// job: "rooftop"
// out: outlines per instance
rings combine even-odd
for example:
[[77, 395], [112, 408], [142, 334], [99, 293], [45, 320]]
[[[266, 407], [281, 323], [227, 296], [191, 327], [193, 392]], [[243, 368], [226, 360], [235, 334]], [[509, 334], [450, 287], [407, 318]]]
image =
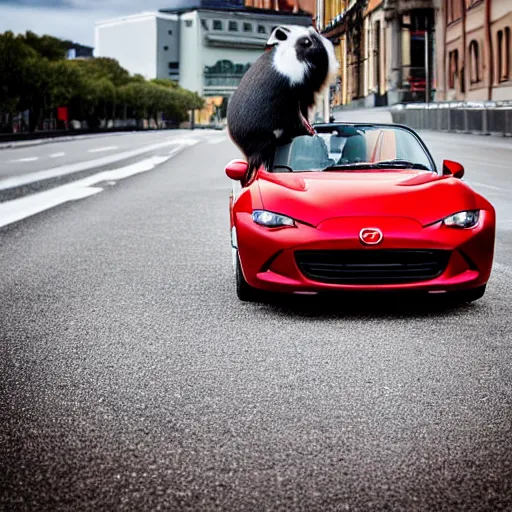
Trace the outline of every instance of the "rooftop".
[[128, 21], [138, 21], [147, 18], [152, 18], [156, 17], [161, 19], [165, 19], [174, 21], [178, 19], [178, 17], [176, 14], [154, 11], [146, 11], [135, 14], [120, 16], [119, 17], [99, 20], [94, 23], [97, 25], [105, 25], [122, 23]]
[[160, 12], [169, 13], [180, 13], [197, 10], [205, 10], [238, 12], [249, 13], [260, 15], [286, 16], [302, 18], [305, 17], [311, 18], [311, 14], [303, 12], [296, 13], [249, 7], [244, 6], [244, 0], [168, 0], [170, 4], [168, 8], [160, 9]]

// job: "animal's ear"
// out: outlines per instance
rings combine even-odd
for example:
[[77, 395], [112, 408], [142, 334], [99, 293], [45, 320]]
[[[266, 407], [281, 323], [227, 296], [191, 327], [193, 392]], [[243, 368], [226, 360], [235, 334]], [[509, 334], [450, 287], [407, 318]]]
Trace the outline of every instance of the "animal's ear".
[[289, 29], [283, 26], [277, 26], [272, 32], [266, 44], [268, 46], [272, 46], [278, 44], [283, 41], [287, 40], [290, 33]]

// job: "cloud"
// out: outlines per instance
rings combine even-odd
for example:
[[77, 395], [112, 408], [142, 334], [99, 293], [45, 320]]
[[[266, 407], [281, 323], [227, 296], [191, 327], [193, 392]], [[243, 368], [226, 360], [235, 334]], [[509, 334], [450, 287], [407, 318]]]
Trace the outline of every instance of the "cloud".
[[46, 8], [73, 7], [73, 0], [0, 0], [0, 6], [5, 5], [9, 5], [21, 7], [41, 7]]
[[16, 33], [23, 33], [29, 30], [41, 35], [47, 34], [66, 39], [94, 47], [94, 27], [96, 21], [129, 14], [165, 8], [169, 4], [164, 0], [147, 0], [143, 2], [139, 0], [0, 0], [0, 32], [10, 30]]
[[106, 11], [129, 12], [165, 8], [168, 3], [161, 0], [147, 0], [143, 3], [139, 0], [0, 0], [0, 9], [2, 5], [8, 5], [20, 7], [48, 8], [81, 9], [93, 11]]

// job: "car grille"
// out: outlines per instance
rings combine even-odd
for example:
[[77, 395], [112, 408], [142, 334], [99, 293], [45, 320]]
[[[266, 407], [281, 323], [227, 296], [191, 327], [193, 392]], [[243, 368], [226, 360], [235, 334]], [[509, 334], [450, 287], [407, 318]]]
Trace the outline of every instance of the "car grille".
[[316, 250], [314, 251], [295, 251], [295, 258], [300, 270], [308, 279], [321, 282], [337, 284], [351, 284], [358, 285], [406, 283], [430, 280], [441, 275], [447, 266], [451, 251], [435, 250], [332, 250], [326, 251]]

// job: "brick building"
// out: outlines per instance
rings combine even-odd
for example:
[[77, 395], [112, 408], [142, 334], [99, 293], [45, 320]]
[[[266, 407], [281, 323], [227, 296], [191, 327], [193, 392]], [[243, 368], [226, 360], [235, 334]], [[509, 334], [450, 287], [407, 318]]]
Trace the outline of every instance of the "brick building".
[[512, 99], [512, 41], [511, 37], [512, 21], [512, 0], [437, 0], [436, 18], [437, 66], [437, 87], [436, 100], [465, 100], [472, 101]]
[[249, 8], [254, 8], [271, 10], [297, 13], [302, 12], [310, 14], [313, 14], [315, 10], [315, 0], [245, 0], [245, 6]]

